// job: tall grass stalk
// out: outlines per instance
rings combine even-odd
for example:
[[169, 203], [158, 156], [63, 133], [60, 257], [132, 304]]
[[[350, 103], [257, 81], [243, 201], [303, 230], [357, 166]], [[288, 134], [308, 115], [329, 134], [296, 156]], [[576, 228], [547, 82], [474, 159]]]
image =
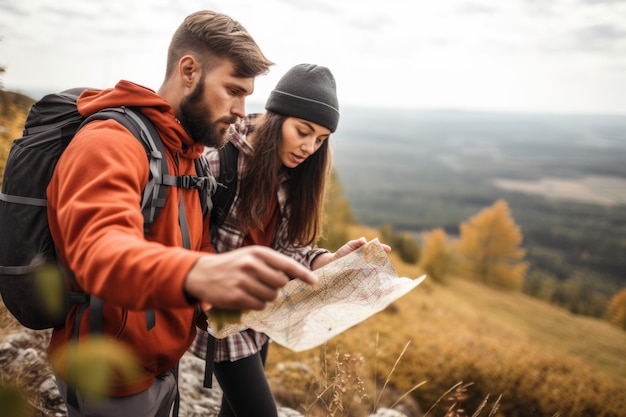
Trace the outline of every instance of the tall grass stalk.
[[[386, 387], [390, 380], [392, 375], [396, 368], [399, 362], [404, 355], [411, 341], [409, 340], [405, 345], [402, 351], [396, 360], [384, 383], [380, 393], [379, 393], [373, 406], [372, 410], [374, 413], [379, 404]], [[411, 389], [407, 391], [396, 400], [391, 406], [392, 409], [397, 405], [405, 398], [415, 390], [426, 383], [426, 381], [422, 381], [414, 385]], [[376, 339], [375, 371], [377, 371], [378, 346], [379, 335], [377, 332]], [[376, 396], [377, 388], [377, 379], [374, 375], [375, 394]], [[373, 374], [375, 375], [378, 373], [376, 372]]]
[[402, 351], [396, 360], [384, 383], [380, 393], [377, 398], [374, 404], [374, 409], [375, 411], [381, 399], [387, 385], [390, 380], [391, 376], [395, 370], [400, 360], [403, 356], [407, 349], [411, 341], [409, 340], [405, 345]]

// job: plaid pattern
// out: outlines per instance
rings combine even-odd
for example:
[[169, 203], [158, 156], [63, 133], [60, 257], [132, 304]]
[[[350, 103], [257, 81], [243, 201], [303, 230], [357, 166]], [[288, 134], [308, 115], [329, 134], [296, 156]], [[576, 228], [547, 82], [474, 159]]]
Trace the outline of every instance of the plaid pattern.
[[[315, 248], [310, 246], [302, 247], [292, 246], [286, 239], [288, 230], [290, 209], [287, 205], [287, 191], [284, 185], [285, 178], [283, 178], [279, 187], [277, 195], [280, 214], [275, 235], [271, 247], [310, 268], [315, 257], [323, 253], [327, 253], [327, 249]], [[214, 362], [233, 361], [247, 357], [257, 353], [268, 339], [266, 335], [249, 329], [236, 334], [216, 341]], [[233, 203], [223, 224], [217, 232], [217, 238], [211, 242], [217, 253], [226, 252], [241, 247], [245, 237], [232, 222], [233, 216], [238, 207], [238, 188]], [[246, 136], [259, 114], [253, 114], [233, 125], [229, 129], [230, 139], [239, 150], [238, 169], [238, 186], [241, 181], [241, 175], [245, 170], [247, 162], [251, 155], [253, 150], [251, 146], [246, 140]], [[199, 330], [195, 340], [189, 350], [198, 357], [205, 358], [208, 337], [206, 332]], [[205, 153], [211, 171], [216, 178], [219, 176], [219, 158], [218, 149], [208, 148]]]

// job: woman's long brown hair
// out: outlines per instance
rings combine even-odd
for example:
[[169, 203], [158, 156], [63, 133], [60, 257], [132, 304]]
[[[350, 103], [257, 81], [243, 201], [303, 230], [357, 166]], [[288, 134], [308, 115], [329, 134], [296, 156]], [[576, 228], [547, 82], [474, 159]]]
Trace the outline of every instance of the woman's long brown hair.
[[278, 151], [282, 137], [282, 127], [285, 116], [268, 111], [256, 121], [254, 132], [254, 153], [247, 164], [246, 170], [243, 174], [240, 186], [237, 219], [239, 227], [243, 230], [249, 230], [254, 227], [263, 229], [278, 188], [280, 176], [284, 173], [288, 176], [287, 191], [287, 205], [290, 209], [289, 225], [287, 238], [292, 245], [311, 245], [316, 242], [321, 232], [324, 195], [331, 159], [328, 141], [326, 139], [318, 150], [295, 168], [285, 168], [279, 158]]

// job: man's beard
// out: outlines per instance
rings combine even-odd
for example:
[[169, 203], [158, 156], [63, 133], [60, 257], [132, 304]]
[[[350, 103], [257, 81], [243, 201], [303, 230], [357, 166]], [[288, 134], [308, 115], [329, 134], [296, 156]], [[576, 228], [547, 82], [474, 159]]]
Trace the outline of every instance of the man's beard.
[[181, 101], [179, 119], [181, 124], [194, 141], [209, 147], [221, 148], [227, 142], [226, 128], [219, 129], [217, 124], [224, 122], [228, 124], [232, 124], [236, 121], [236, 117], [221, 118], [212, 123], [207, 121], [213, 118], [212, 110], [203, 102], [204, 80], [203, 76], [195, 89]]

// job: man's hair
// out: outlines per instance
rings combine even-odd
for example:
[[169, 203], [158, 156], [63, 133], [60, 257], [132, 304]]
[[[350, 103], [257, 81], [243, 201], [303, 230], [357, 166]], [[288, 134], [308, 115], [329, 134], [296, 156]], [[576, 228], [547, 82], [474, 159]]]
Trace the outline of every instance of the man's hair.
[[235, 76], [247, 78], [267, 73], [274, 63], [266, 58], [253, 38], [241, 24], [228, 16], [217, 12], [207, 10], [193, 13], [186, 17], [173, 36], [168, 51], [166, 78], [171, 76], [180, 58], [185, 55], [191, 55], [201, 63], [205, 69], [209, 69], [214, 65], [218, 64], [220, 59], [227, 59], [233, 62], [235, 69]]

